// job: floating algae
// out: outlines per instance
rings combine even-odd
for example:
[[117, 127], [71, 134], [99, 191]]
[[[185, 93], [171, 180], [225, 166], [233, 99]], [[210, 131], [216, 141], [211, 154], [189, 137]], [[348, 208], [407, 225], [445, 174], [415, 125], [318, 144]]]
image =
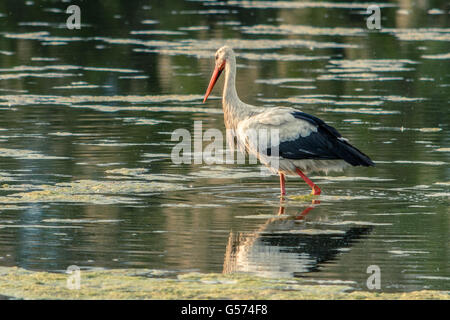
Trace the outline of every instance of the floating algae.
[[118, 223], [124, 220], [114, 219], [91, 219], [87, 218], [83, 219], [61, 219], [53, 218], [51, 219], [43, 219], [42, 222], [53, 223], [70, 223], [68, 224], [78, 223], [82, 224], [89, 223]]
[[346, 113], [346, 114], [351, 113], [365, 114], [374, 115], [388, 115], [399, 114], [400, 112], [401, 111], [393, 110], [384, 110], [381, 108], [359, 108], [355, 109], [351, 108], [324, 108], [321, 110], [325, 112]]
[[108, 170], [105, 172], [111, 174], [116, 174], [128, 176], [137, 176], [145, 173], [148, 172], [148, 169], [144, 168], [122, 168], [118, 169], [114, 169]]
[[184, 35], [187, 33], [179, 31], [161, 30], [134, 30], [129, 32], [131, 33], [129, 34], [138, 35]]
[[4, 74], [0, 75], [0, 80], [4, 80], [19, 79], [28, 77], [45, 78], [53, 78], [72, 77], [77, 76], [77, 74], [69, 73], [56, 73], [52, 72], [54, 73], [24, 73]]
[[316, 97], [310, 96], [304, 95], [306, 96], [297, 96], [291, 97], [284, 99], [258, 99], [261, 101], [271, 103], [275, 103], [280, 102], [296, 104], [316, 104], [337, 105], [355, 105], [378, 106], [384, 103], [381, 101], [337, 101], [329, 99], [321, 99]]
[[311, 194], [307, 194], [309, 195], [298, 195], [288, 196], [288, 199], [295, 201], [310, 201], [314, 199], [318, 198], [318, 196]]
[[67, 288], [68, 275], [61, 273], [35, 272], [16, 267], [0, 267], [0, 295], [18, 299], [262, 299], [272, 299], [276, 300], [291, 299], [450, 299], [449, 293], [444, 291], [434, 291], [426, 290], [404, 293], [387, 293], [356, 291], [346, 282], [311, 284], [311, 280], [295, 279], [290, 278], [270, 279], [240, 273], [234, 274], [214, 274], [192, 273], [181, 274], [174, 278], [163, 271], [159, 273], [154, 270], [141, 269], [91, 270], [81, 270], [80, 290], [71, 290]]
[[308, 78], [278, 78], [276, 79], [259, 79], [255, 81], [255, 83], [259, 83], [271, 85], [278, 85], [286, 83], [306, 82], [314, 82], [315, 80], [316, 79]]
[[422, 55], [422, 58], [429, 59], [437, 59], [439, 60], [450, 59], [450, 53], [445, 53], [443, 54], [426, 55]]
[[0, 148], [0, 157], [11, 157], [17, 159], [25, 160], [32, 159], [34, 160], [41, 159], [47, 160], [52, 159], [57, 159], [55, 160], [62, 159], [70, 159], [67, 157], [51, 156], [47, 156], [35, 151], [23, 149], [14, 149]]
[[242, 179], [258, 177], [261, 173], [258, 171], [252, 171], [247, 168], [230, 168], [223, 166], [216, 165], [212, 168], [206, 168], [189, 174], [189, 176], [199, 178], [203, 178], [212, 179], [210, 178], [219, 179]]
[[269, 25], [257, 25], [253, 26], [244, 26], [240, 28], [242, 33], [246, 34], [283, 35], [318, 35], [341, 36], [360, 36], [364, 35], [366, 31], [361, 28], [348, 28], [336, 27], [332, 28], [318, 27], [303, 25], [281, 25], [277, 26]]
[[[450, 41], [450, 28], [384, 28], [379, 32], [384, 33], [388, 33], [396, 36], [399, 40], [404, 41]], [[435, 59], [437, 58], [432, 56], [430, 57]], [[429, 56], [424, 58], [430, 58]]]
[[116, 169], [105, 170], [108, 175], [107, 178], [118, 179], [136, 179], [150, 181], [158, 180], [169, 181], [181, 181], [190, 180], [189, 178], [183, 175], [175, 174], [155, 174], [147, 173], [149, 170], [145, 168], [120, 168]]
[[382, 182], [393, 181], [396, 179], [391, 179], [372, 177], [361, 177], [353, 176], [355, 177], [347, 176], [314, 176], [310, 178], [313, 179], [318, 179], [330, 181], [337, 181], [341, 182], [342, 181], [373, 181]]
[[191, 94], [189, 95], [126, 95], [104, 96], [85, 95], [67, 96], [45, 95], [4, 95], [0, 97], [0, 100], [5, 100], [7, 104], [12, 106], [17, 105], [35, 105], [44, 104], [67, 105], [96, 102], [99, 103], [109, 102], [146, 103], [159, 103], [172, 102], [177, 103], [184, 102], [201, 101], [204, 96]]
[[[238, 6], [245, 8], [266, 9], [270, 8], [285, 9], [301, 9], [310, 8], [347, 9], [367, 9], [368, 4], [364, 2], [340, 2], [318, 1], [294, 1], [296, 2], [288, 1], [228, 1], [227, 5]], [[376, 3], [381, 8], [397, 7], [397, 4], [384, 3]]]
[[33, 186], [35, 190], [11, 194], [0, 198], [0, 203], [21, 203], [44, 202], [59, 202], [82, 203], [107, 204], [132, 204], [137, 203], [138, 199], [127, 196], [131, 194], [135, 195], [178, 190], [184, 189], [181, 185], [151, 181], [140, 182], [131, 180], [117, 181], [83, 180], [79, 180], [68, 183], [60, 183], [53, 185], [41, 185]]
[[445, 181], [447, 182], [435, 182], [434, 184], [438, 185], [449, 186], [450, 186], [450, 181]]

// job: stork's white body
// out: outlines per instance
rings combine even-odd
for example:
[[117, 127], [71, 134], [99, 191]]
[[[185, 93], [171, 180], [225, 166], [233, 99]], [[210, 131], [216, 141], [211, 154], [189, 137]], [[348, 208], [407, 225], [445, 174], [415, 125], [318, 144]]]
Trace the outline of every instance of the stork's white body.
[[[265, 165], [275, 173], [282, 173], [288, 175], [297, 175], [296, 168], [304, 172], [322, 171], [327, 173], [329, 171], [341, 171], [350, 164], [342, 160], [304, 159], [301, 160], [287, 159], [282, 156], [272, 157], [265, 155], [258, 147], [258, 143], [257, 139], [250, 140], [246, 138], [249, 135], [245, 133], [254, 130], [257, 132], [270, 132], [275, 129], [279, 140], [279, 142], [296, 140], [301, 137], [305, 138], [318, 130], [315, 126], [304, 120], [298, 119], [292, 116], [292, 112], [298, 111], [297, 109], [280, 107], [267, 109], [261, 108], [258, 113], [239, 121], [236, 128], [226, 128], [231, 129], [235, 129], [237, 133], [238, 145], [241, 146], [241, 150], [245, 149], [248, 153], [255, 156]], [[272, 147], [279, 143], [273, 142], [268, 139], [268, 145]], [[270, 138], [270, 134], [266, 135]]]

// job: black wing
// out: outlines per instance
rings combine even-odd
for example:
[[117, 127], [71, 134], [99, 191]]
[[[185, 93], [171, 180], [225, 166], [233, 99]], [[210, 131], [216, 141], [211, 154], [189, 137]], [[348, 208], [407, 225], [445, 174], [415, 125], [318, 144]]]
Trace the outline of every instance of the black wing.
[[[317, 132], [312, 132], [308, 137], [299, 137], [295, 140], [285, 141], [281, 142], [279, 146], [279, 155], [284, 158], [297, 160], [306, 159], [329, 160], [342, 159], [354, 166], [373, 166], [375, 165], [369, 157], [343, 139], [340, 133], [334, 128], [328, 125], [322, 120], [314, 116], [298, 111], [291, 114], [296, 118], [307, 121], [317, 127]], [[267, 155], [270, 155], [271, 151], [269, 148]]]

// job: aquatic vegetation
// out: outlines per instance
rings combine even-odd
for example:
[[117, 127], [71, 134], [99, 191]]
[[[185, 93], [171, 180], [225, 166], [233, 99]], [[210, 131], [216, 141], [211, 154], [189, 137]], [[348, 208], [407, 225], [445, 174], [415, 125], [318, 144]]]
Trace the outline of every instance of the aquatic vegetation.
[[366, 30], [359, 28], [342, 28], [338, 27], [330, 28], [322, 28], [310, 26], [300, 25], [280, 25], [276, 26], [272, 25], [255, 25], [250, 27], [246, 26], [241, 27], [242, 32], [248, 34], [265, 34], [288, 35], [296, 34], [307, 35], [318, 35], [341, 36], [360, 36], [365, 34]]
[[166, 277], [164, 271], [140, 269], [98, 270], [82, 270], [81, 288], [77, 290], [68, 290], [67, 285], [67, 275], [60, 273], [35, 272], [15, 267], [0, 267], [0, 294], [13, 298], [30, 299], [263, 299], [272, 299], [276, 300], [293, 299], [449, 299], [449, 292], [425, 290], [402, 293], [376, 293], [364, 291], [352, 291], [353, 288], [346, 283], [326, 283], [312, 284], [300, 279], [268, 279], [242, 274], [227, 275], [217, 274], [188, 273], [179, 275], [175, 278]]
[[134, 197], [129, 195], [137, 195], [141, 193], [157, 193], [185, 189], [182, 185], [152, 181], [141, 182], [132, 180], [109, 181], [91, 180], [79, 180], [68, 183], [60, 183], [53, 185], [36, 185], [31, 187], [32, 190], [26, 192], [14, 193], [7, 196], [0, 197], [0, 203], [27, 203], [40, 202], [53, 203], [58, 202], [81, 203], [108, 204], [134, 204], [140, 201]]
[[[361, 2], [337, 2], [315, 1], [289, 2], [291, 1], [275, 1], [277, 2], [269, 1], [230, 1], [228, 2], [230, 5], [241, 6], [247, 8], [254, 8], [265, 9], [269, 8], [290, 9], [318, 8], [329, 8], [352, 9], [367, 9], [367, 3]], [[382, 8], [396, 7], [396, 4], [382, 3], [378, 3], [376, 4]]]
[[69, 159], [69, 157], [53, 156], [44, 155], [39, 152], [30, 150], [20, 149], [14, 149], [0, 148], [0, 157], [10, 157], [18, 159], [27, 160], [27, 159], [32, 160], [54, 160]]
[[[95, 102], [100, 103], [109, 102], [107, 103], [115, 102], [138, 103], [153, 103], [176, 102], [187, 102], [198, 101], [204, 98], [200, 95], [154, 95], [130, 96], [132, 95], [124, 96], [102, 96], [84, 95], [64, 96], [48, 95], [50, 96], [40, 95], [4, 95], [0, 97], [0, 101], [5, 100], [2, 104], [10, 106], [19, 105], [34, 105], [45, 104], [68, 105], [75, 107], [90, 107], [84, 103], [91, 103]], [[187, 107], [183, 110], [189, 110]], [[109, 107], [107, 106], [98, 106], [101, 107]]]
[[[420, 287], [444, 290], [449, 288], [447, 252], [449, 200], [448, 90], [449, 34], [444, 7], [437, 3], [428, 8], [379, 2], [384, 18], [380, 31], [366, 28], [367, 2], [285, 1], [175, 1], [173, 5], [153, 8], [147, 4], [137, 5], [124, 14], [113, 5], [104, 8], [102, 20], [94, 15], [83, 15], [82, 30], [66, 30], [65, 11], [54, 4], [12, 1], [7, 10], [0, 4], [0, 20], [4, 26], [0, 35], [0, 265], [25, 265], [38, 272], [15, 268], [0, 268], [0, 294], [20, 298], [287, 298], [448, 298], [448, 291], [413, 291]], [[289, 179], [288, 192], [292, 197], [281, 200], [278, 195], [278, 179], [256, 165], [226, 164], [173, 164], [171, 133], [180, 127], [190, 131], [195, 121], [202, 121], [205, 129], [223, 130], [223, 113], [218, 92], [214, 92], [209, 103], [201, 104], [213, 61], [213, 53], [224, 44], [236, 49], [238, 68], [237, 89], [244, 102], [269, 106], [291, 106], [324, 119], [374, 159], [376, 167], [367, 171], [354, 168], [337, 175], [316, 175], [310, 178], [324, 186], [320, 198], [307, 195], [310, 190], [298, 179]], [[268, 246], [242, 254], [251, 260], [239, 265], [266, 275], [266, 280], [245, 274], [217, 274], [225, 265], [224, 251], [238, 249], [240, 244], [264, 243]], [[73, 263], [81, 265], [86, 288], [77, 292], [65, 289], [67, 274], [55, 273]], [[383, 271], [381, 292], [366, 292], [366, 266], [377, 263]], [[95, 12], [95, 2], [84, 1], [83, 10]], [[228, 243], [231, 231], [242, 242]], [[311, 266], [324, 272], [311, 273]], [[225, 146], [218, 153], [229, 153]]]

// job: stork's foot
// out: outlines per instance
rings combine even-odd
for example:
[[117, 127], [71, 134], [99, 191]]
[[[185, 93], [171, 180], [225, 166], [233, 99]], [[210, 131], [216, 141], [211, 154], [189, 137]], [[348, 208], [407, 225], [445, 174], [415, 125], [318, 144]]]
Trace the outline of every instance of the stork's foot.
[[320, 195], [321, 193], [321, 189], [310, 180], [300, 169], [296, 168], [296, 171], [299, 176], [312, 188], [312, 190], [311, 194], [314, 195]]
[[321, 189], [316, 185], [314, 185], [313, 189], [312, 187], [311, 195], [320, 195], [321, 193]]

